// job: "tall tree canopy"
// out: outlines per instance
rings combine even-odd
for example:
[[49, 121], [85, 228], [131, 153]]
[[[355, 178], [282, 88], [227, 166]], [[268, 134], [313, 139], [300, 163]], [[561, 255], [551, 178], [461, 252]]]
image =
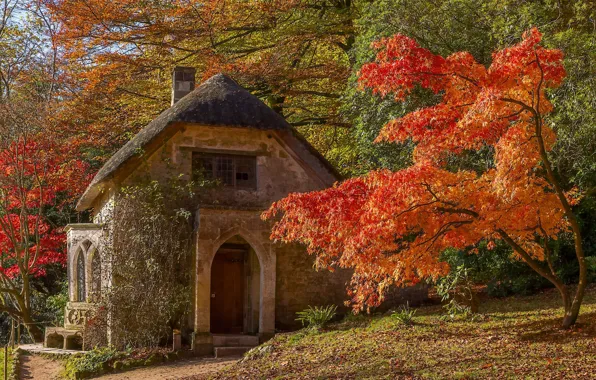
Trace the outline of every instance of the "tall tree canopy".
[[73, 90], [68, 120], [73, 124], [78, 124], [85, 133], [93, 133], [94, 141], [101, 146], [119, 145], [169, 105], [171, 69], [176, 65], [192, 66], [198, 69], [200, 81], [218, 72], [226, 72], [266, 102], [296, 127], [315, 126], [332, 129], [345, 127], [345, 123], [338, 115], [339, 101], [351, 69], [348, 52], [354, 40], [353, 20], [357, 15], [357, 1], [345, 0], [233, 1], [162, 1], [150, 2], [138, 0], [123, 1], [97, 0], [89, 1], [47, 0], [55, 19], [61, 26], [58, 36], [70, 65], [65, 68]]
[[90, 1], [42, 0], [52, 10], [53, 20], [61, 25], [56, 37], [66, 54], [64, 77], [71, 86], [61, 95], [71, 103], [63, 119], [70, 131], [79, 133], [81, 142], [92, 141], [85, 150], [90, 161], [102, 160], [169, 105], [170, 70], [177, 64], [197, 67], [201, 80], [217, 71], [225, 71], [287, 118], [345, 175], [357, 175], [378, 167], [401, 168], [409, 163], [411, 145], [371, 144], [380, 126], [390, 119], [435, 101], [434, 97], [423, 91], [400, 104], [380, 100], [355, 90], [356, 72], [374, 54], [368, 45], [375, 38], [401, 33], [415, 37], [422, 46], [445, 56], [461, 50], [470, 51], [479, 63], [489, 64], [491, 52], [514, 41], [521, 32], [535, 25], [548, 33], [545, 46], [559, 48], [565, 52], [569, 78], [552, 99], [559, 107], [550, 117], [558, 118], [559, 138], [553, 165], [568, 178], [583, 187], [595, 186], [596, 161], [581, 152], [594, 148], [589, 137], [595, 134], [593, 113], [579, 110], [594, 109], [593, 56], [595, 39], [592, 24], [590, 1], [501, 1], [443, 0], [439, 1], [411, 0], [174, 1], [164, 2], [94, 0]]
[[[384, 96], [392, 93], [396, 101], [404, 101], [417, 85], [431, 91], [440, 99], [437, 104], [416, 110], [390, 122], [381, 130], [376, 140], [394, 142], [413, 141], [416, 146], [413, 152], [413, 164], [408, 168], [394, 172], [383, 170], [349, 180], [330, 189], [306, 194], [293, 194], [274, 204], [264, 217], [270, 218], [282, 212], [271, 237], [287, 242], [296, 241], [306, 244], [310, 253], [316, 254], [318, 267], [330, 268], [336, 265], [354, 268], [351, 291], [354, 308], [379, 305], [389, 285], [412, 285], [425, 278], [435, 278], [446, 273], [448, 267], [438, 259], [445, 249], [471, 247], [483, 240], [503, 240], [533, 269], [554, 284], [561, 293], [565, 309], [564, 327], [572, 325], [577, 318], [587, 280], [580, 227], [571, 207], [576, 200], [574, 191], [565, 192], [555, 174], [548, 155], [556, 140], [556, 135], [543, 117], [554, 109], [546, 94], [546, 89], [559, 87], [565, 75], [562, 51], [541, 47], [538, 29], [525, 33], [522, 42], [494, 53], [490, 67], [479, 64], [469, 52], [459, 52], [444, 58], [420, 47], [413, 39], [400, 35], [380, 40], [373, 45], [378, 51], [375, 62], [362, 66], [359, 83]], [[574, 236], [576, 254], [580, 269], [580, 281], [574, 299], [553, 270], [548, 241], [556, 239], [561, 231], [570, 231]], [[484, 149], [493, 152], [492, 165], [482, 171], [461, 169], [449, 170], [449, 158]]]

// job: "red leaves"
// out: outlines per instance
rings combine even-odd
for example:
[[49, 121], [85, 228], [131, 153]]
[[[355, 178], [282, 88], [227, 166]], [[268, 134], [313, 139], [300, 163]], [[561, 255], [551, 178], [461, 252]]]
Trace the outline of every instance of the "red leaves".
[[41, 135], [24, 135], [0, 151], [0, 186], [3, 190], [0, 196], [0, 251], [1, 261], [0, 270], [10, 278], [29, 275], [36, 276], [45, 276], [45, 266], [52, 264], [65, 264], [66, 256], [64, 250], [64, 235], [61, 231], [51, 227], [44, 217], [44, 208], [49, 207], [61, 208], [73, 195], [82, 190], [88, 181], [88, 165], [76, 160], [64, 162], [65, 152], [62, 147]]
[[392, 37], [382, 39], [374, 43], [373, 47], [380, 50], [377, 55], [377, 62], [365, 64], [362, 68], [360, 74], [360, 82], [363, 86], [372, 88], [374, 92], [384, 96], [393, 91], [396, 100], [403, 100], [417, 83], [423, 87], [430, 89], [437, 93], [444, 88], [446, 80], [445, 66], [446, 62], [444, 58], [433, 54], [429, 51], [422, 48], [411, 38], [399, 34]]
[[488, 70], [480, 64], [467, 52], [456, 53], [444, 59], [421, 48], [410, 38], [400, 35], [381, 40], [373, 45], [379, 50], [376, 62], [365, 65], [361, 71], [360, 84], [384, 96], [393, 92], [397, 100], [402, 100], [417, 84], [436, 93], [443, 91], [443, 101], [438, 105], [413, 112], [400, 119], [392, 121], [385, 126], [377, 140], [400, 141], [411, 139], [417, 143], [417, 156], [440, 161], [443, 153], [460, 153], [464, 150], [477, 149], [485, 145], [495, 145], [510, 125], [529, 111], [518, 104], [504, 99], [522, 102], [530, 107], [538, 106], [540, 112], [550, 112], [551, 106], [544, 96], [544, 88], [559, 86], [565, 74], [562, 64], [561, 51], [545, 49], [538, 45], [541, 35], [535, 28], [524, 35], [524, 40], [517, 45], [495, 53], [493, 63]]
[[[496, 87], [510, 91], [512, 87], [526, 86], [531, 83], [535, 90], [539, 85], [552, 88], [560, 86], [565, 75], [565, 71], [562, 62], [563, 54], [560, 50], [546, 49], [539, 45], [542, 37], [541, 33], [535, 28], [528, 31], [523, 34], [523, 39], [519, 44], [504, 49], [493, 54], [493, 62], [488, 72], [491, 84]], [[523, 83], [514, 83], [519, 80]]]
[[[378, 171], [361, 178], [351, 179], [330, 189], [306, 194], [293, 194], [274, 204], [264, 217], [269, 219], [278, 213], [283, 214], [273, 229], [272, 238], [304, 243], [322, 267], [338, 266], [354, 268], [350, 294], [355, 308], [374, 306], [381, 302], [388, 285], [412, 285], [424, 278], [442, 275], [448, 268], [438, 259], [446, 248], [471, 248], [486, 238], [491, 249], [503, 231], [530, 256], [542, 260], [545, 254], [538, 241], [546, 237], [553, 238], [568, 227], [561, 204], [543, 173], [538, 134], [547, 151], [556, 139], [553, 131], [542, 122], [542, 115], [553, 108], [545, 97], [544, 89], [560, 85], [564, 75], [561, 52], [540, 47], [540, 33], [533, 28], [519, 44], [495, 53], [493, 63], [488, 69], [477, 63], [469, 53], [461, 52], [445, 58], [433, 54], [408, 37], [399, 35], [381, 40], [373, 45], [379, 50], [376, 61], [362, 67], [360, 84], [384, 96], [392, 92], [397, 100], [403, 100], [416, 85], [442, 94], [442, 101], [437, 105], [415, 111], [386, 125], [376, 140], [400, 142], [410, 139], [416, 143], [414, 166], [398, 172]], [[450, 172], [444, 168], [445, 157], [469, 150], [477, 150], [488, 146], [494, 150], [494, 166], [479, 174], [471, 171]]]

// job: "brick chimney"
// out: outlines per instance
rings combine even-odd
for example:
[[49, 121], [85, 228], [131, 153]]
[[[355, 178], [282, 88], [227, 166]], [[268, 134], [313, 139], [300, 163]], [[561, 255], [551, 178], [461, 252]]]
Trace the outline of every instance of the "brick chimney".
[[172, 100], [171, 104], [172, 106], [186, 95], [194, 90], [195, 86], [195, 77], [196, 69], [191, 67], [186, 67], [178, 66], [174, 68], [172, 78]]

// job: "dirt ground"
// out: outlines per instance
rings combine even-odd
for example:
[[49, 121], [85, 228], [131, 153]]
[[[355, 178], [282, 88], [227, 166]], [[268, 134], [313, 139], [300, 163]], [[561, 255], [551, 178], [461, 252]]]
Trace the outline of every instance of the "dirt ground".
[[98, 379], [105, 380], [146, 380], [187, 379], [192, 378], [193, 380], [206, 379], [211, 375], [238, 360], [238, 357], [217, 359], [213, 358], [193, 358], [181, 360], [171, 363], [164, 364], [157, 366], [142, 368], [121, 373], [111, 374], [99, 377]]
[[[195, 380], [204, 379], [222, 369], [240, 358], [235, 357], [222, 359], [208, 358], [193, 358], [185, 359], [174, 362], [151, 367], [141, 368], [125, 372], [105, 375], [98, 378], [104, 380], [151, 380], [182, 379], [191, 379]], [[20, 359], [21, 364], [20, 379], [51, 380], [55, 380], [60, 379], [60, 374], [64, 368], [60, 361], [50, 359], [37, 355], [22, 355]]]
[[63, 366], [61, 362], [57, 360], [53, 360], [37, 355], [20, 355], [20, 379], [38, 379], [53, 380], [60, 379], [60, 374], [63, 369]]

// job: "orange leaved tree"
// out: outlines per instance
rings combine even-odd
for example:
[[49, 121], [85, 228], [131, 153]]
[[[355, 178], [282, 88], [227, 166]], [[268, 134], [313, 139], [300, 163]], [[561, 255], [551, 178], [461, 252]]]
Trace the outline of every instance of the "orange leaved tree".
[[[561, 294], [565, 311], [563, 327], [573, 326], [579, 313], [586, 283], [586, 268], [579, 225], [571, 207], [578, 198], [573, 189], [566, 192], [558, 180], [548, 157], [556, 136], [543, 117], [553, 109], [544, 92], [560, 85], [565, 75], [561, 51], [545, 49], [540, 45], [541, 35], [537, 29], [526, 32], [520, 43], [495, 53], [489, 69], [477, 63], [469, 53], [461, 52], [445, 57], [432, 54], [408, 37], [398, 35], [378, 41], [374, 46], [378, 51], [376, 61], [362, 67], [359, 83], [381, 95], [393, 94], [398, 101], [403, 101], [416, 86], [431, 90], [442, 100], [436, 105], [418, 110], [387, 124], [378, 137], [379, 141], [400, 142], [411, 139], [416, 145], [412, 166], [399, 172], [375, 171], [363, 177], [350, 179], [327, 190], [303, 194], [292, 194], [276, 203], [262, 216], [269, 218], [283, 214], [274, 226], [272, 239], [305, 243], [319, 268], [346, 267], [355, 269], [349, 291], [355, 309], [379, 305], [389, 285], [405, 286], [446, 274], [449, 267], [438, 258], [445, 249], [472, 247], [486, 239], [492, 248], [495, 240], [504, 240], [513, 250], [515, 256], [552, 283]], [[549, 245], [563, 231], [573, 235], [579, 268], [579, 283], [574, 295], [556, 274]], [[493, 152], [492, 166], [481, 172], [465, 170], [448, 170], [448, 160], [480, 150]]]

